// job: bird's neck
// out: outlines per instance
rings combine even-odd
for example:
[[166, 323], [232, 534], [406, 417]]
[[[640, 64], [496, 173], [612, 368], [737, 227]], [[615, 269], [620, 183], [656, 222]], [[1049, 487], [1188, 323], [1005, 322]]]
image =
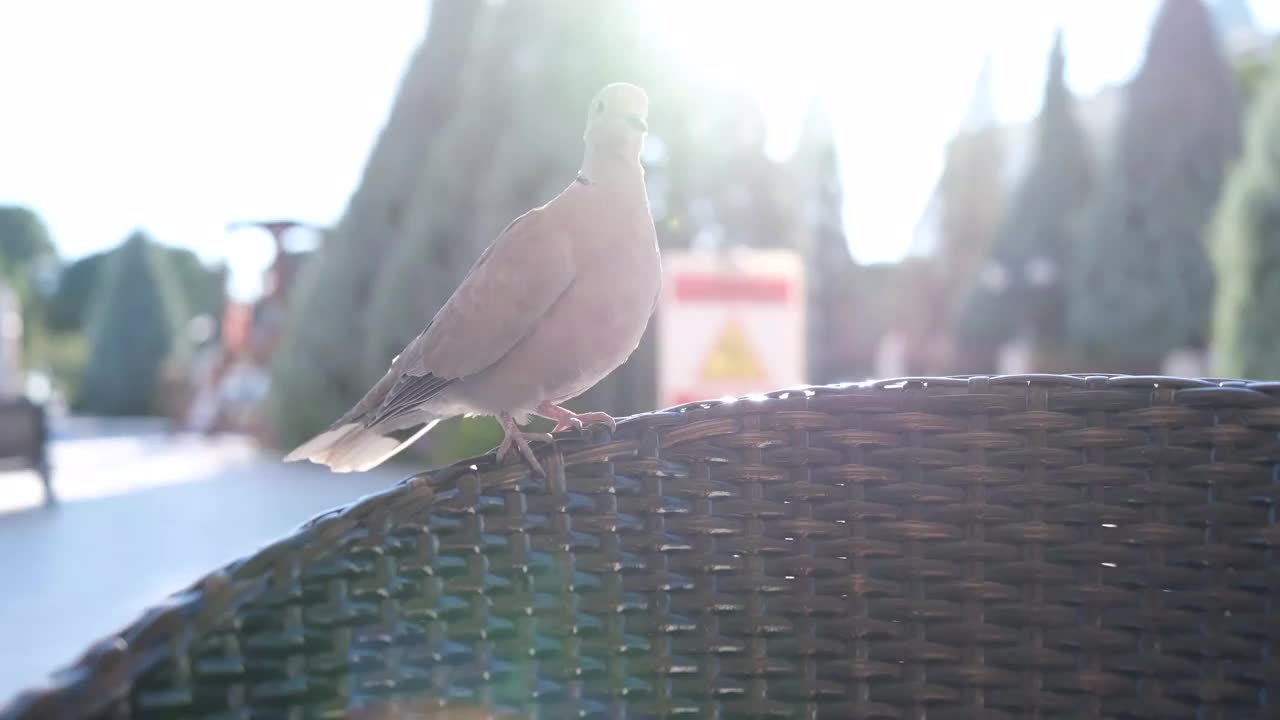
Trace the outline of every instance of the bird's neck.
[[637, 156], [628, 156], [625, 151], [617, 148], [587, 147], [577, 178], [580, 183], [618, 189], [643, 187], [644, 172]]

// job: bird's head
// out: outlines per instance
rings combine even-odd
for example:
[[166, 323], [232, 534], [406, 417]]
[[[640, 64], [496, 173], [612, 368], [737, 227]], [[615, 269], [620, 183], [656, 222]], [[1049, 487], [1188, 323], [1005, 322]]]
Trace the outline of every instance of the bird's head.
[[604, 87], [593, 98], [589, 107], [584, 139], [590, 151], [633, 161], [638, 160], [647, 127], [648, 99], [643, 89], [627, 83], [614, 83]]

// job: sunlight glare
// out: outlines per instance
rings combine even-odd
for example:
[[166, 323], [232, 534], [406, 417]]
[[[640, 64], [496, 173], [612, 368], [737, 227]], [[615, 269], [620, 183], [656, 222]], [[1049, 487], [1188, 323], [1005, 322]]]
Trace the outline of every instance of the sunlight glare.
[[765, 153], [774, 160], [785, 160], [793, 152], [811, 98], [820, 92], [824, 80], [814, 70], [830, 66], [821, 55], [840, 42], [834, 34], [848, 23], [852, 12], [850, 4], [811, 1], [791, 3], [785, 7], [760, 0], [707, 0], [695, 3], [655, 0], [645, 6], [673, 49], [694, 72], [747, 94], [758, 104], [770, 125]]
[[[981, 57], [956, 51], [973, 38], [956, 38], [948, 30], [967, 19], [964, 9], [944, 5], [870, 4], [803, 0], [785, 5], [758, 0], [707, 0], [695, 3], [657, 0], [645, 4], [655, 26], [692, 73], [744, 92], [758, 104], [768, 124], [765, 154], [776, 162], [788, 159], [796, 147], [812, 100], [821, 102], [832, 124], [846, 196], [844, 218], [852, 252], [864, 263], [899, 260], [910, 246], [912, 228], [924, 207], [942, 164], [941, 142], [923, 140], [949, 137], [961, 115]], [[965, 60], [938, 67], [937, 56], [958, 56]], [[875, 197], [876, 203], [851, 206], [849, 198]], [[923, 27], [917, 21], [923, 12], [934, 19]]]

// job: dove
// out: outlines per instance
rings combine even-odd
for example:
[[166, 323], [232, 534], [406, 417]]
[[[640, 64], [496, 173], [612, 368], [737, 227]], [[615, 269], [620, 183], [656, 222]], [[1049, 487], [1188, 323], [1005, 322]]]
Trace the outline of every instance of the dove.
[[[662, 282], [661, 261], [639, 154], [647, 133], [648, 96], [639, 86], [617, 82], [601, 89], [588, 105], [582, 162], [575, 178], [554, 199], [515, 218], [480, 255], [452, 295], [425, 327], [391, 362], [388, 370], [346, 414], [285, 457], [286, 462], [308, 460], [338, 472], [365, 471], [384, 463], [448, 417], [496, 417], [505, 435], [495, 454], [500, 463], [513, 448], [536, 472], [546, 475], [530, 446], [530, 441], [551, 441], [551, 434], [522, 431], [531, 414], [555, 420], [554, 433], [603, 423], [613, 431], [616, 420], [604, 412], [575, 413], [563, 407], [626, 361], [638, 346], [657, 304]], [[421, 425], [403, 441], [394, 436]]]

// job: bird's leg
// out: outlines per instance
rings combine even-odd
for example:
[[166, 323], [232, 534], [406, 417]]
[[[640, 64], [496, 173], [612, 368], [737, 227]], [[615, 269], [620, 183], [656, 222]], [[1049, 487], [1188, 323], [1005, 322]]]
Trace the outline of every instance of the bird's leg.
[[502, 413], [497, 417], [498, 421], [504, 432], [504, 437], [496, 452], [496, 459], [500, 464], [510, 449], [514, 446], [522, 457], [527, 461], [538, 474], [545, 476], [545, 472], [537, 460], [529, 445], [530, 441], [538, 440], [552, 442], [553, 438], [547, 433], [539, 433], [525, 432], [521, 430], [510, 413]]
[[555, 433], [570, 429], [576, 429], [580, 430], [586, 426], [597, 424], [606, 424], [612, 433], [616, 428], [616, 420], [606, 413], [602, 412], [575, 413], [563, 407], [555, 405], [550, 402], [542, 402], [535, 411], [539, 414], [556, 421], [556, 427], [550, 432]]

